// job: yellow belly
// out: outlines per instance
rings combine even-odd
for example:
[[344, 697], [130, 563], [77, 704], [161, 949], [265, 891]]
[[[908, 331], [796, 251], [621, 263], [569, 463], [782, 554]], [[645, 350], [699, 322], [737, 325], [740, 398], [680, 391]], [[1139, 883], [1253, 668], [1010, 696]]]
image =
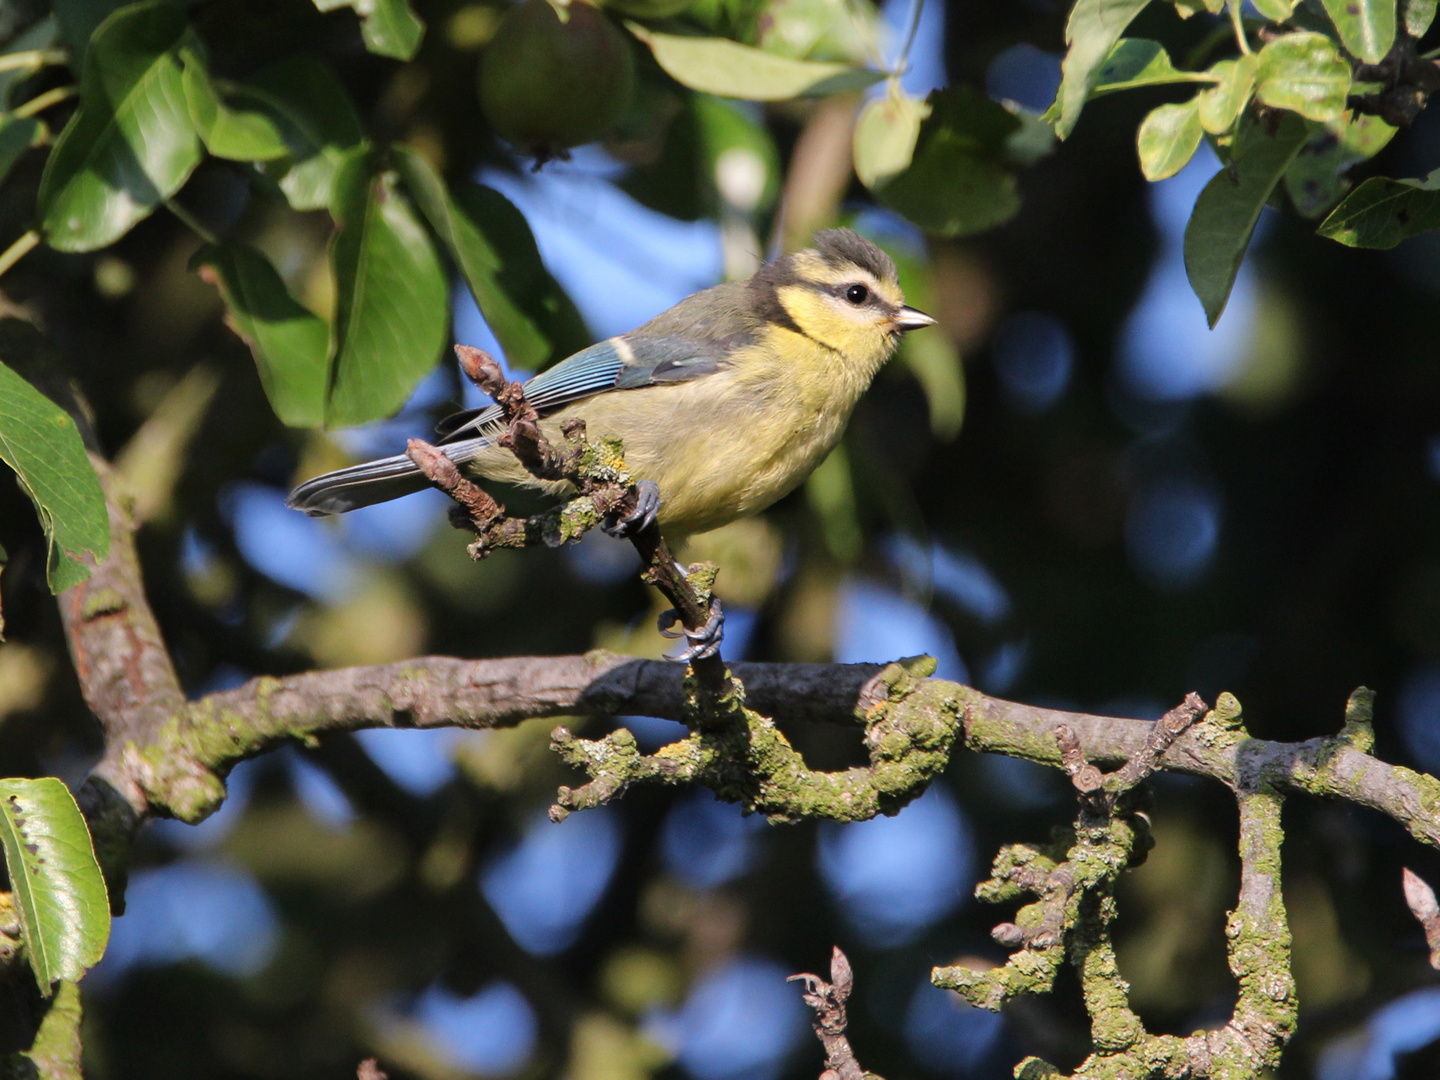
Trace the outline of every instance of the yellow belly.
[[[548, 437], [559, 442], [561, 424], [575, 416], [585, 420], [590, 439], [616, 435], [623, 440], [627, 466], [635, 477], [655, 481], [663, 498], [658, 523], [671, 539], [709, 530], [762, 511], [799, 485], [838, 442], [858, 394], [828, 394], [823, 402], [805, 401], [796, 393], [760, 393], [723, 372], [702, 379], [613, 392], [585, 399], [546, 418], [541, 424]], [[498, 448], [471, 466], [481, 477], [538, 487], [508, 452]]]

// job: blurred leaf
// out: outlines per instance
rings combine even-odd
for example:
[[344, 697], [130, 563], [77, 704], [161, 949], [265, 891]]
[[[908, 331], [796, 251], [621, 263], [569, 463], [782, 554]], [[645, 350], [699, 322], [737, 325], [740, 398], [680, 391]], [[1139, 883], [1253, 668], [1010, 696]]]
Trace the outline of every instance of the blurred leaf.
[[1182, 19], [1186, 19], [1195, 14], [1202, 13], [1219, 14], [1224, 10], [1225, 0], [1172, 0], [1177, 12]]
[[784, 100], [799, 97], [820, 96], [868, 87], [885, 77], [881, 72], [844, 63], [800, 60], [776, 55], [723, 38], [686, 36], [662, 33], [629, 21], [625, 24], [636, 37], [649, 46], [661, 68], [682, 85], [716, 95], [763, 101]]
[[524, 308], [522, 296], [514, 294], [517, 287], [546, 275], [537, 249], [515, 253], [534, 262], [520, 271], [508, 266], [484, 232], [479, 222], [454, 202], [440, 178], [423, 158], [411, 151], [397, 146], [392, 152], [396, 166], [407, 190], [461, 271], [480, 310], [512, 366], [534, 369], [551, 354], [551, 343]]
[[475, 184], [464, 184], [452, 190], [452, 197], [460, 214], [472, 221], [498, 253], [504, 268], [504, 287], [507, 293], [534, 321], [550, 345], [549, 355], [538, 366], [561, 359], [591, 343], [591, 335], [573, 301], [545, 267], [525, 216], [503, 195], [491, 187]]
[[1343, 174], [1348, 167], [1373, 156], [1389, 142], [1398, 130], [1377, 117], [1366, 115], [1357, 115], [1323, 126], [1312, 123], [1312, 135], [1293, 160], [1285, 175], [1286, 191], [1301, 216], [1316, 217], [1334, 205], [1350, 189], [1350, 182]]
[[779, 194], [781, 170], [779, 156], [769, 129], [736, 102], [706, 94], [686, 94], [682, 110], [673, 118], [657, 158], [631, 171], [619, 185], [642, 204], [687, 221], [718, 213], [726, 206], [747, 214], [770, 208]]
[[6, 365], [0, 363], [0, 456], [17, 474], [23, 489], [35, 505], [49, 543], [48, 578], [52, 592], [58, 593], [87, 579], [89, 568], [81, 560], [85, 553], [93, 554], [97, 562], [105, 558], [110, 544], [108, 517], [103, 492], [73, 419]]
[[1392, 48], [1396, 32], [1396, 0], [1322, 0], [1323, 6], [1340, 35], [1341, 42], [1350, 53], [1367, 63], [1379, 63]]
[[32, 118], [22, 118], [11, 115], [0, 115], [0, 184], [4, 181], [15, 164], [27, 149], [38, 144], [43, 139], [46, 128], [43, 123]]
[[1299, 0], [1251, 0], [1254, 7], [1263, 17], [1277, 23], [1285, 22], [1290, 18]]
[[232, 104], [222, 99], [202, 59], [191, 49], [182, 53], [184, 90], [190, 118], [208, 151], [218, 157], [239, 161], [262, 161], [283, 157], [290, 151], [273, 119], [258, 101], [241, 97]]
[[811, 474], [805, 484], [806, 500], [819, 521], [823, 538], [831, 554], [842, 564], [853, 564], [860, 556], [864, 542], [864, 533], [859, 520], [853, 480], [846, 443], [842, 441]]
[[406, 61], [411, 60], [418, 49], [424, 34], [425, 24], [414, 12], [405, 0], [314, 0], [315, 7], [322, 12], [328, 12], [341, 8], [353, 8], [360, 17], [362, 36], [368, 51], [380, 55]]
[[1398, 180], [1382, 177], [1372, 177], [1360, 184], [1327, 218], [1317, 230], [1318, 234], [1352, 247], [1387, 249], [1393, 247], [1405, 238], [1440, 227], [1440, 170], [1435, 170], [1423, 180]]
[[1437, 0], [1402, 0], [1404, 11], [1404, 21], [1407, 32], [1417, 40], [1427, 32], [1435, 18], [1437, 7]]
[[287, 147], [289, 158], [265, 164], [265, 171], [275, 178], [292, 208], [300, 211], [331, 207], [336, 174], [348, 151], [362, 143], [364, 136], [359, 117], [344, 87], [325, 64], [303, 54], [280, 62], [258, 74], [251, 82], [235, 86], [232, 101], [235, 107], [262, 109], [272, 117]]
[[853, 141], [853, 157], [856, 174], [866, 187], [876, 190], [911, 165], [921, 124], [930, 112], [929, 104], [900, 92], [870, 102], [862, 109], [856, 125]]
[[44, 1080], [82, 1080], [84, 1074], [81, 1030], [83, 1011], [82, 997], [76, 982], [63, 980], [48, 1003], [32, 1041], [25, 1049], [16, 1051], [8, 1065], [14, 1075], [40, 1078]]
[[1117, 43], [1104, 62], [1095, 71], [1089, 93], [1090, 98], [1118, 91], [1148, 86], [1197, 82], [1197, 73], [1179, 71], [1173, 65], [1167, 52], [1160, 43], [1144, 39], [1124, 38]]
[[86, 821], [64, 783], [53, 777], [0, 780], [0, 834], [11, 884], [17, 899], [27, 953], [42, 994], [50, 997], [52, 984], [58, 980], [76, 981], [103, 956], [111, 927], [106, 886], [96, 859]]
[[1251, 119], [1242, 122], [1231, 161], [1208, 182], [1200, 194], [1186, 228], [1184, 254], [1188, 277], [1204, 308], [1209, 325], [1213, 328], [1223, 311], [1261, 210], [1307, 136], [1306, 126], [1297, 116], [1284, 114], [1272, 135], [1264, 123]]
[[1015, 178], [1006, 161], [1007, 140], [1020, 126], [1018, 119], [999, 104], [964, 86], [933, 92], [926, 100], [931, 112], [923, 124], [911, 166], [886, 184], [879, 195], [882, 201], [924, 229], [947, 237], [977, 233], [1009, 220], [1020, 208]]
[[266, 395], [279, 420], [292, 427], [316, 427], [324, 422], [330, 332], [327, 323], [293, 298], [271, 263], [259, 252], [235, 244], [211, 244], [198, 251], [190, 264], [205, 280], [217, 286], [226, 305], [228, 326], [251, 348]]
[[1298, 32], [1284, 35], [1270, 42], [1258, 53], [1255, 75], [1257, 97], [1267, 105], [1293, 111], [1308, 119], [1320, 121], [1334, 120], [1344, 112], [1351, 82], [1351, 67], [1339, 54], [1330, 38], [1321, 33]]
[[360, 148], [350, 153], [335, 182], [334, 212], [340, 227], [331, 244], [330, 258], [338, 292], [333, 341], [333, 373], [325, 419], [327, 426], [354, 425], [393, 415], [435, 363], [448, 335], [448, 301], [445, 277], [426, 230], [389, 173], [375, 173], [368, 149]]
[[94, 32], [108, 16], [126, 4], [126, 0], [54, 0], [53, 9], [58, 25], [60, 38], [74, 59], [73, 67], [78, 70], [82, 66]]
[[1067, 49], [1062, 65], [1062, 81], [1055, 101], [1045, 115], [1061, 139], [1068, 137], [1075, 125], [1101, 67], [1134, 17], [1148, 4], [1149, 0], [1077, 0], [1068, 18], [1065, 34]]
[[1204, 133], [1199, 117], [1198, 97], [1184, 103], [1159, 106], [1148, 114], [1140, 126], [1137, 137], [1137, 147], [1142, 171], [1148, 181], [1157, 181], [1175, 175], [1191, 160]]
[[[8, 553], [2, 544], [0, 544], [0, 576], [3, 576], [3, 572], [8, 560]], [[3, 607], [0, 607], [0, 642], [4, 642], [4, 628]]]
[[[5, 43], [3, 55], [53, 48], [58, 43], [59, 27], [55, 16], [51, 13]], [[13, 103], [11, 99], [13, 90], [36, 74], [34, 68], [23, 67], [0, 71], [0, 111], [8, 110]], [[80, 68], [80, 59], [72, 52], [76, 69]]]
[[1005, 139], [1005, 156], [1010, 163], [1027, 168], [1053, 153], [1058, 143], [1053, 127], [1037, 113], [1011, 102], [1001, 102], [1002, 106], [1017, 120], [1019, 126]]
[[863, 63], [869, 54], [867, 43], [875, 41], [877, 12], [873, 5], [855, 3], [851, 0], [768, 0], [758, 23], [758, 32], [753, 43], [768, 53], [790, 57]]
[[95, 33], [81, 82], [81, 105], [59, 137], [46, 166], [37, 199], [37, 215], [48, 243], [61, 251], [89, 251], [111, 244], [178, 190], [201, 159], [202, 148], [186, 108], [179, 52], [197, 43], [181, 12], [167, 3], [136, 4], [113, 14]]
[[1204, 130], [1217, 136], [1229, 130], [1243, 111], [1250, 98], [1254, 84], [1256, 61], [1255, 56], [1243, 56], [1234, 60], [1222, 60], [1211, 67], [1210, 74], [1221, 79], [1216, 85], [1198, 94], [1198, 118]]

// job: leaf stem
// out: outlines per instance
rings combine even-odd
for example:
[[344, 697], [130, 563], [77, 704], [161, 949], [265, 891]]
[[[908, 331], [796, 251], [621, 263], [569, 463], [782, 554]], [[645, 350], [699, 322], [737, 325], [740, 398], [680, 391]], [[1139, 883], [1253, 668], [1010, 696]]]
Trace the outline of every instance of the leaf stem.
[[219, 244], [219, 238], [204, 225], [200, 220], [187, 210], [176, 200], [172, 198], [165, 200], [166, 207], [198, 236], [208, 244]]
[[925, 0], [914, 0], [905, 40], [903, 47], [896, 59], [894, 68], [890, 73], [890, 78], [897, 80], [908, 70], [908, 59], [917, 36]]
[[1242, 54], [1251, 55], [1252, 51], [1245, 32], [1241, 10], [1243, 0], [1227, 0], [1227, 6], [1237, 42]]
[[41, 235], [35, 230], [29, 230], [20, 237], [5, 250], [0, 256], [0, 275], [6, 273], [10, 268], [39, 243]]
[[0, 56], [0, 71], [8, 71], [32, 67], [36, 68], [50, 64], [62, 64], [68, 62], [68, 53], [63, 50], [50, 50], [37, 49], [16, 52]]
[[53, 88], [40, 94], [12, 110], [10, 115], [21, 118], [27, 118], [53, 105], [78, 95], [80, 89], [75, 84]]

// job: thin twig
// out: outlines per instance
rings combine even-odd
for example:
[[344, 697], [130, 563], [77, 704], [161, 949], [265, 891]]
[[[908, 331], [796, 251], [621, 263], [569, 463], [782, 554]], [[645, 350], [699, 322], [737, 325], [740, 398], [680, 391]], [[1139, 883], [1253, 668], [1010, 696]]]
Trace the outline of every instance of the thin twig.
[[829, 983], [813, 973], [791, 975], [787, 981], [801, 981], [805, 983], [804, 1001], [814, 1012], [812, 1027], [825, 1050], [827, 1070], [820, 1075], [822, 1080], [863, 1080], [867, 1075], [858, 1062], [845, 1034], [847, 1025], [846, 1002], [853, 988], [853, 974], [848, 958], [836, 945], [833, 949]]

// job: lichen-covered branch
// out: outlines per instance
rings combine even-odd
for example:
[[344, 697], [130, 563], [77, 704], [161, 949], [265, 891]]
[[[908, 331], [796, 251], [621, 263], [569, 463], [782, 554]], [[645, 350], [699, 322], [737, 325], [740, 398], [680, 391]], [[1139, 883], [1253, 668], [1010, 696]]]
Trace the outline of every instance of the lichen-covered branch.
[[[1281, 892], [1281, 796], [1266, 782], [1233, 784], [1240, 807], [1241, 885], [1237, 904], [1226, 925], [1230, 965], [1241, 989], [1230, 1021], [1219, 1030], [1198, 1032], [1186, 1039], [1150, 1034], [1128, 1003], [1129, 988], [1118, 969], [1110, 931], [1115, 915], [1114, 885], [1120, 873], [1133, 862], [1145, 819], [1124, 814], [1121, 803], [1101, 797], [1101, 789], [1133, 780], [1187, 727], [1202, 704], [1193, 695], [1159, 722], [1132, 759], [1101, 782], [1090, 774], [1074, 732], [1062, 725], [1056, 736], [1067, 769], [1076, 780], [1081, 806], [1073, 841], [1063, 853], [1019, 844], [1002, 849], [990, 878], [976, 890], [981, 899], [998, 903], [1029, 892], [1039, 899], [1020, 909], [1016, 921], [995, 927], [996, 940], [1021, 947], [1004, 966], [981, 972], [961, 966], [934, 969], [931, 980], [938, 986], [955, 990], [973, 1005], [996, 1010], [1019, 994], [1049, 991], [1059, 968], [1062, 952], [1076, 970], [1091, 1023], [1092, 1054], [1070, 1075], [1074, 1080], [1144, 1080], [1148, 1078], [1237, 1080], [1256, 1078], [1274, 1066], [1296, 1023], [1297, 1006], [1290, 962], [1290, 938]], [[1050, 1063], [1031, 1057], [1015, 1071], [1020, 1080], [1059, 1080], [1063, 1075]], [[1239, 708], [1232, 708], [1226, 722], [1235, 731]]]
[[[553, 745], [567, 762], [585, 770], [592, 779], [579, 788], [562, 788], [550, 816], [558, 822], [574, 810], [591, 808], [611, 800], [635, 782], [699, 783], [723, 798], [778, 821], [823, 818], [853, 822], [896, 811], [924, 791], [931, 779], [948, 763], [960, 726], [962, 697], [923, 677], [934, 671], [934, 660], [924, 657], [890, 664], [872, 680], [871, 695], [876, 701], [863, 716], [869, 765], [835, 773], [811, 770], [773, 720], [746, 707], [740, 690], [720, 705], [732, 709], [732, 719], [724, 724], [701, 723], [702, 716], [714, 716], [718, 709], [693, 692], [681, 717], [693, 727], [693, 734], [650, 755], [641, 755], [632, 735], [623, 728], [597, 741], [579, 740], [563, 727], [555, 733]], [[917, 693], [928, 700], [925, 709], [906, 709], [903, 704]]]

